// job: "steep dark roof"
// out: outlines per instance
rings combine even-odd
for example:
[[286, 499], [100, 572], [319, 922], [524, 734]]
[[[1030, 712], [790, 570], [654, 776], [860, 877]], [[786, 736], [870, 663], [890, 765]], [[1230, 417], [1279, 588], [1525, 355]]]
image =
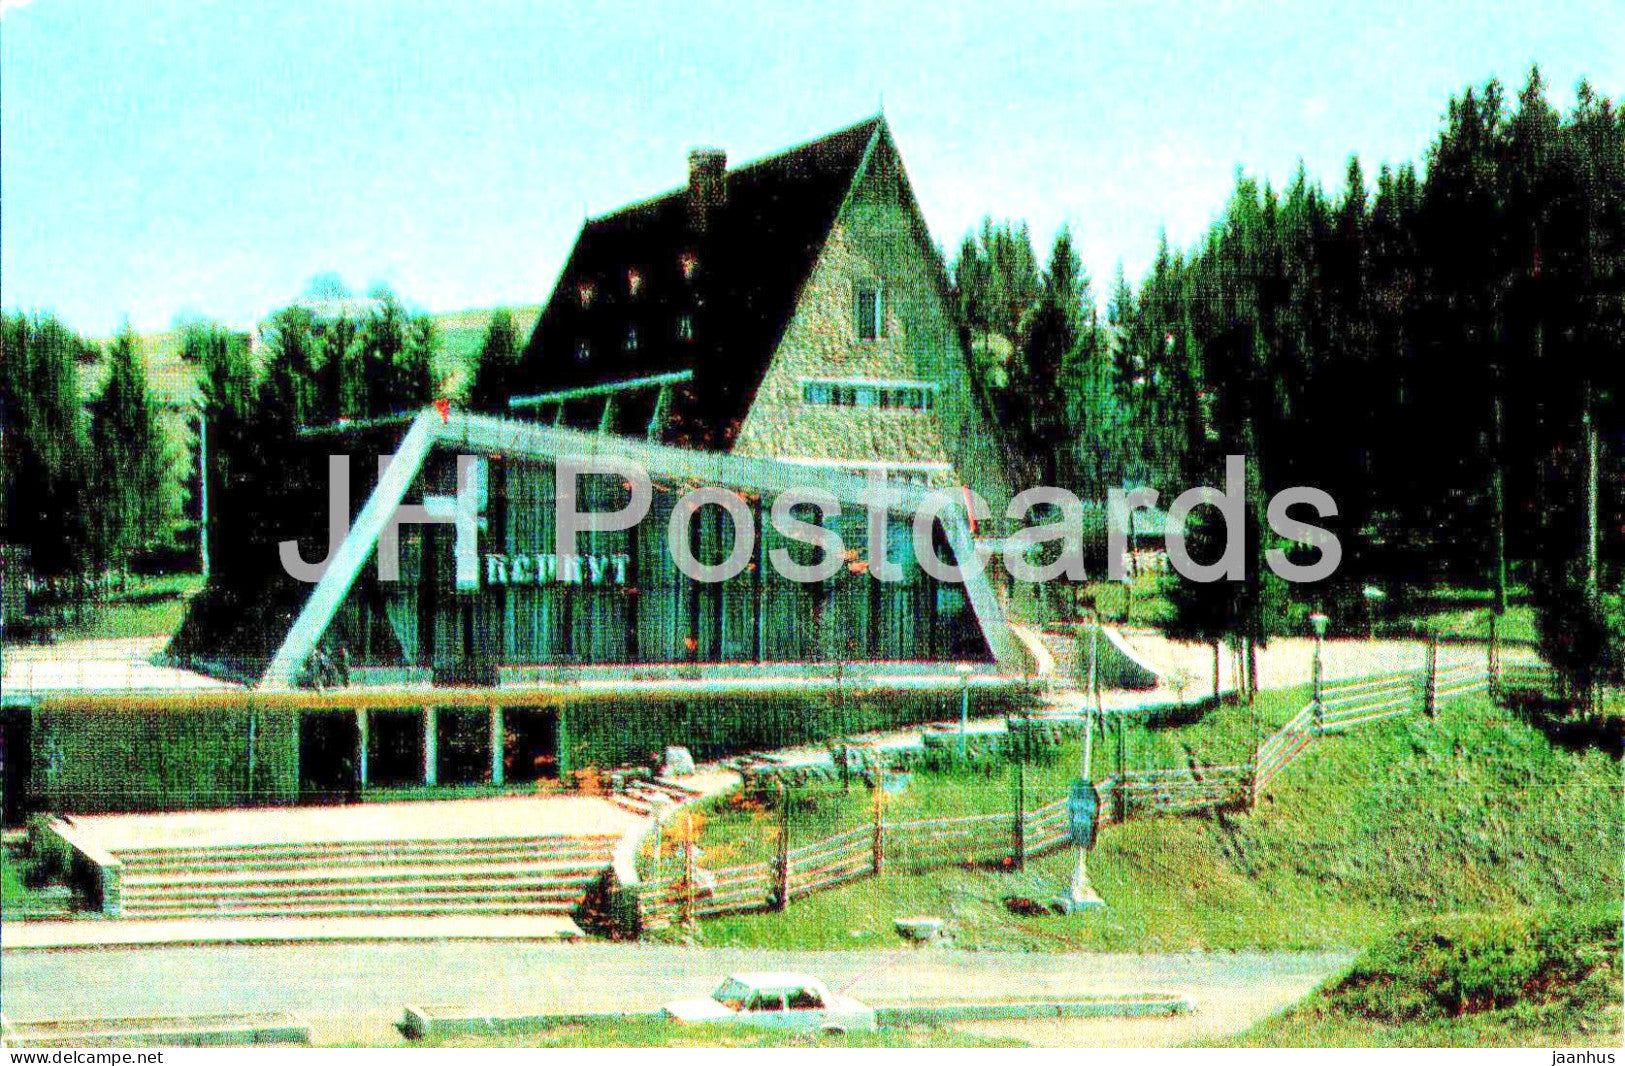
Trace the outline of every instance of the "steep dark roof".
[[[699, 447], [728, 448], [795, 306], [797, 296], [875, 139], [885, 136], [884, 119], [876, 117], [797, 148], [727, 171], [725, 201], [702, 232], [691, 223], [686, 187], [587, 221], [525, 352], [522, 392], [535, 393], [690, 369], [694, 381], [677, 396], [667, 441]], [[678, 338], [678, 319], [692, 315], [693, 341]], [[629, 292], [629, 269], [642, 275], [638, 294]], [[637, 351], [626, 351], [628, 329], [638, 330]], [[695, 263], [692, 277], [684, 276], [684, 258]], [[577, 357], [583, 340], [589, 355]], [[592, 290], [584, 306], [582, 287]]]

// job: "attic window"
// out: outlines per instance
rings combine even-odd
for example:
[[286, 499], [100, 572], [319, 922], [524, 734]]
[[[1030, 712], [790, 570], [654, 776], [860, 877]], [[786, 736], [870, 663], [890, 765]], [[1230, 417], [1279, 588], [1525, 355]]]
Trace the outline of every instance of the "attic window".
[[857, 339], [861, 341], [874, 341], [880, 336], [880, 290], [876, 287], [859, 287], [856, 293], [855, 304], [855, 323]]
[[576, 362], [587, 362], [591, 356], [591, 346], [587, 340], [583, 339], [577, 342], [575, 353]]
[[639, 347], [639, 332], [636, 324], [629, 324], [627, 329], [624, 341], [624, 350], [629, 353], [636, 352]]
[[590, 283], [583, 283], [578, 286], [578, 295], [582, 308], [590, 307], [595, 294], [595, 286]]
[[694, 327], [693, 316], [687, 312], [678, 316], [676, 327], [676, 336], [679, 341], [692, 341], [694, 337]]
[[847, 407], [864, 407], [910, 411], [929, 411], [935, 408], [937, 386], [933, 382], [853, 379], [803, 379], [803, 402], [813, 405]]
[[679, 257], [679, 264], [683, 277], [687, 280], [692, 280], [698, 268], [698, 262], [697, 258], [694, 254], [684, 252]]
[[641, 272], [635, 269], [627, 271], [627, 279], [628, 291], [631, 296], [637, 296], [640, 292], [643, 286], [643, 276]]

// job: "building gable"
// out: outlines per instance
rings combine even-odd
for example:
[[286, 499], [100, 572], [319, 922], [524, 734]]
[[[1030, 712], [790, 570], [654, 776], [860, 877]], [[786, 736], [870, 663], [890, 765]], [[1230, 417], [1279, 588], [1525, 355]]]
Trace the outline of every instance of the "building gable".
[[977, 398], [941, 264], [911, 190], [902, 159], [883, 125], [870, 147], [803, 287], [739, 433], [736, 452], [853, 469], [884, 467], [898, 477], [933, 485], [970, 485], [1001, 511], [1009, 496], [1000, 449]]

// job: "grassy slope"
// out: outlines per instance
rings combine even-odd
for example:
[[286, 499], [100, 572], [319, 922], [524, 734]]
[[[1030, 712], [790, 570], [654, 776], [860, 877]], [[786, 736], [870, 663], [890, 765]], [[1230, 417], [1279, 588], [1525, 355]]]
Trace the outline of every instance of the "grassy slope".
[[[1386, 620], [1377, 626], [1378, 635], [1419, 638], [1436, 633], [1462, 638], [1488, 639], [1492, 610], [1481, 606], [1465, 606], [1438, 609]], [[1497, 624], [1498, 636], [1504, 640], [1532, 642], [1539, 638], [1534, 607], [1528, 604], [1512, 604]]]
[[1223, 1043], [1232, 1046], [1274, 1047], [1447, 1046], [1551, 1047], [1569, 1045], [1619, 1047], [1621, 1042], [1620, 912], [1617, 905], [1590, 910], [1540, 914], [1527, 913], [1430, 919], [1407, 927], [1367, 951], [1345, 975], [1300, 1004]]
[[[1567, 907], [1620, 896], [1621, 807], [1617, 764], [1598, 752], [1566, 752], [1486, 700], [1455, 704], [1436, 721], [1412, 717], [1321, 742], [1280, 776], [1256, 811], [1140, 821], [1108, 828], [1089, 860], [1093, 881], [1110, 906], [1103, 915], [1062, 919], [1013, 917], [1000, 903], [1006, 895], [1048, 896], [1062, 888], [1073, 860], [1064, 852], [1031, 863], [1025, 873], [956, 868], [912, 876], [898, 871], [799, 900], [786, 912], [721, 917], [701, 924], [704, 943], [827, 948], [893, 942], [892, 918], [921, 912], [951, 916], [961, 945], [996, 948], [1168, 950], [1363, 946], [1411, 917], [1458, 911]], [[1228, 708], [1203, 722], [1135, 739], [1133, 765], [1168, 765], [1188, 748], [1215, 762], [1244, 748], [1252, 731], [1244, 713]], [[946, 781], [923, 773], [887, 816], [1009, 808], [1009, 778]], [[718, 864], [760, 857], [771, 847], [772, 813], [734, 811], [717, 813], [701, 828], [708, 861]], [[856, 787], [846, 798], [825, 799], [806, 835], [866, 818], [870, 799]], [[1054, 798], [1070, 770], [1065, 762], [1034, 772], [1034, 804]], [[1277, 696], [1266, 710], [1272, 720], [1291, 712], [1292, 696]]]
[[[443, 377], [452, 370], [470, 367], [477, 356], [496, 308], [486, 308], [434, 314], [438, 336], [436, 359], [437, 374]], [[527, 305], [508, 308], [512, 315], [522, 345], [528, 340], [542, 309], [540, 305]]]
[[[136, 341], [145, 361], [151, 389], [158, 402], [165, 406], [190, 404], [197, 396], [197, 367], [181, 359], [179, 329], [155, 333], [137, 334]], [[478, 353], [486, 330], [497, 308], [484, 308], [431, 314], [437, 329], [437, 343], [434, 361], [437, 377], [443, 378], [451, 372], [469, 366]], [[105, 356], [96, 362], [79, 367], [81, 390], [88, 397], [99, 391], [105, 379], [107, 363]], [[509, 307], [522, 343], [527, 340], [541, 312], [540, 304]], [[107, 338], [98, 342], [105, 348], [112, 340]]]
[[112, 639], [170, 636], [178, 628], [188, 601], [202, 586], [201, 576], [196, 574], [178, 574], [160, 577], [133, 578], [127, 591], [113, 596], [109, 602], [89, 610], [83, 619], [66, 625], [56, 633], [57, 640]]

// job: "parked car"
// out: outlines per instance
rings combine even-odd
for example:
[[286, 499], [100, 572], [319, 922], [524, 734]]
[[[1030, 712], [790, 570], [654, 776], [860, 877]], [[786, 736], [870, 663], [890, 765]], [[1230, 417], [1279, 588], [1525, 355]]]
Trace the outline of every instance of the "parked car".
[[743, 1024], [768, 1029], [834, 1034], [876, 1030], [875, 1010], [854, 999], [828, 990], [824, 983], [808, 975], [785, 972], [747, 972], [729, 976], [709, 998], [675, 1001], [664, 1008], [666, 1016], [683, 1023]]

